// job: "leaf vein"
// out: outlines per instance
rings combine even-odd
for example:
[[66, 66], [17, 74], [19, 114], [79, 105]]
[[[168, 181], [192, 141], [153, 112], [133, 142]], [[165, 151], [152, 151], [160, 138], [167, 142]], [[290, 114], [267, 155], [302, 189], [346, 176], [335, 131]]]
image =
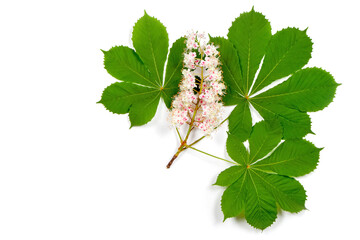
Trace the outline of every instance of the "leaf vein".
[[165, 85], [162, 87], [165, 88], [169, 83], [170, 82], [171, 82], [174, 75], [177, 70], [178, 70], [179, 66], [182, 62], [179, 62], [169, 78], [168, 81], [166, 81]]
[[253, 92], [257, 92], [255, 90], [262, 84], [277, 67], [283, 60], [291, 49], [297, 44], [298, 40], [295, 40], [295, 41], [291, 46], [283, 55], [275, 65], [263, 79], [255, 88], [253, 91]]

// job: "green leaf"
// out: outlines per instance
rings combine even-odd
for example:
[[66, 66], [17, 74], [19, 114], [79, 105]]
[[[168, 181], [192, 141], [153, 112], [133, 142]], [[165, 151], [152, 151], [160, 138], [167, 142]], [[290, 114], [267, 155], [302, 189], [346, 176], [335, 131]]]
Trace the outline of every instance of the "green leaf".
[[175, 42], [170, 50], [165, 81], [163, 81], [163, 72], [169, 45], [166, 29], [161, 22], [145, 13], [143, 17], [138, 20], [134, 27], [132, 40], [136, 51], [124, 46], [113, 47], [108, 51], [103, 51], [104, 55], [104, 65], [109, 74], [123, 82], [110, 85], [104, 91], [100, 101], [108, 110], [114, 113], [121, 114], [129, 113], [129, 118], [132, 126], [139, 126], [147, 123], [154, 117], [161, 96], [169, 109], [171, 106], [172, 97], [177, 93], [181, 75], [184, 48], [185, 48], [184, 38], [180, 38]]
[[230, 41], [222, 37], [210, 37], [210, 41], [214, 43], [215, 46], [218, 46], [218, 50], [220, 53], [220, 58], [222, 65], [222, 69], [224, 78], [227, 79], [226, 85], [231, 87], [226, 90], [227, 94], [223, 97], [223, 101], [225, 105], [232, 105], [237, 104], [238, 99], [233, 100], [232, 98], [238, 96], [245, 96], [244, 90], [244, 86], [240, 85], [242, 77], [239, 59], [236, 50], [233, 45]]
[[239, 139], [236, 135], [230, 134], [229, 133], [226, 144], [227, 151], [229, 155], [233, 160], [241, 165], [245, 166], [248, 164], [249, 160], [249, 153], [247, 149], [245, 147], [240, 138]]
[[114, 113], [120, 114], [124, 114], [130, 112], [130, 120], [133, 126], [137, 126], [145, 124], [150, 121], [153, 117], [156, 111], [157, 106], [160, 98], [158, 90], [153, 89], [129, 83], [123, 82], [118, 82], [109, 86], [105, 89], [99, 102], [103, 104], [105, 108]]
[[298, 71], [287, 80], [281, 84], [257, 96], [253, 97], [253, 101], [255, 101], [259, 104], [264, 101], [270, 101], [273, 103], [280, 103], [289, 107], [290, 108], [295, 108], [304, 112], [312, 112], [322, 110], [331, 103], [336, 90], [337, 84], [331, 74], [319, 68], [307, 68]]
[[265, 156], [280, 143], [282, 136], [282, 131], [279, 122], [275, 120], [271, 122], [263, 121], [256, 124], [253, 128], [252, 134], [249, 139], [250, 153], [249, 164], [253, 163], [257, 160], [262, 158]]
[[221, 201], [221, 207], [224, 214], [224, 222], [227, 218], [234, 217], [235, 217], [241, 214], [245, 209], [246, 193], [246, 189], [249, 184], [248, 179], [246, 175], [249, 174], [245, 171], [243, 171], [243, 172], [239, 174], [239, 177], [237, 181], [229, 186], [224, 192]]
[[137, 101], [138, 102], [133, 102], [129, 112], [129, 118], [131, 123], [131, 127], [136, 126], [140, 126], [145, 124], [149, 122], [154, 116], [156, 112], [160, 99], [160, 94], [156, 95], [154, 95], [150, 98], [142, 98], [141, 102]]
[[240, 140], [244, 141], [249, 138], [252, 128], [252, 120], [249, 106], [247, 101], [242, 101], [242, 104], [240, 101], [237, 106], [232, 112], [229, 117], [229, 131], [233, 134], [240, 138]]
[[160, 21], [153, 17], [151, 17], [145, 12], [144, 16], [137, 21], [133, 29], [132, 39], [134, 47], [136, 51], [145, 64], [149, 70], [152, 78], [160, 87], [162, 84], [164, 66], [166, 59], [168, 51], [169, 43], [168, 35], [165, 27]]
[[150, 79], [149, 73], [145, 66], [142, 62], [137, 54], [134, 50], [124, 46], [117, 46], [112, 48], [108, 51], [103, 51], [104, 55], [104, 65], [109, 74], [119, 80], [130, 83], [135, 83], [155, 88], [157, 87], [156, 83]]
[[289, 140], [282, 143], [269, 157], [262, 160], [254, 164], [255, 168], [259, 168], [272, 171], [282, 175], [292, 176], [296, 177], [304, 175], [309, 173], [313, 171], [316, 167], [318, 163], [320, 149], [315, 147], [313, 144], [303, 139], [297, 139], [295, 140]]
[[263, 64], [252, 90], [252, 93], [254, 93], [278, 79], [288, 76], [304, 66], [308, 62], [311, 57], [312, 47], [311, 39], [307, 36], [306, 31], [301, 31], [295, 28], [286, 28], [276, 33], [272, 38], [267, 48]]
[[305, 209], [305, 205], [306, 195], [305, 191], [303, 187], [299, 182], [294, 179], [290, 177], [274, 174], [270, 174], [259, 171], [252, 171], [254, 179], [257, 179], [258, 184], [266, 189], [265, 193], [266, 192], [270, 193], [275, 200], [283, 210], [290, 212], [295, 213], [299, 212]]
[[250, 12], [242, 13], [240, 17], [236, 18], [232, 25], [229, 29], [228, 36], [229, 39], [233, 44], [237, 50], [240, 61], [242, 72], [242, 80], [238, 79], [240, 84], [243, 96], [248, 95], [250, 88], [253, 82], [254, 77], [269, 41], [271, 37], [271, 27], [269, 22], [262, 13], [255, 12], [253, 8]]
[[[314, 170], [318, 162], [320, 149], [316, 148], [313, 144], [305, 140], [286, 140], [278, 146], [281, 138], [281, 126], [274, 120], [271, 122], [262, 121], [255, 124], [249, 138], [250, 152], [249, 154], [244, 145], [240, 139], [232, 134], [228, 134], [227, 145], [227, 150], [230, 157], [241, 165], [230, 167], [219, 174], [216, 184], [227, 188], [224, 192], [221, 202], [221, 207], [224, 214], [224, 219], [237, 216], [244, 214], [246, 221], [254, 227], [262, 230], [270, 226], [277, 219], [278, 206], [282, 209], [292, 213], [296, 213], [305, 209], [306, 193], [302, 185], [290, 176], [302, 176]], [[249, 161], [249, 156], [256, 160], [259, 161]]]
[[225, 186], [229, 186], [239, 179], [244, 172], [244, 168], [243, 168], [239, 166], [233, 166], [229, 168], [220, 173], [215, 184], [213, 185]]
[[249, 185], [247, 187], [245, 209], [245, 216], [246, 220], [250, 225], [254, 227], [262, 230], [266, 228], [271, 225], [275, 220], [277, 216], [277, 209], [275, 199], [272, 195], [260, 181], [256, 178], [252, 176], [251, 171], [249, 171], [248, 174], [250, 181]]
[[[225, 63], [223, 67], [223, 79], [227, 86], [226, 96], [223, 98], [226, 105], [239, 105], [233, 111], [229, 120], [229, 133], [238, 134], [239, 128], [233, 127], [238, 125], [242, 126], [240, 122], [244, 118], [248, 119], [248, 111], [243, 108], [245, 101], [248, 107], [253, 106], [259, 113], [264, 120], [278, 119], [283, 127], [283, 139], [301, 138], [311, 132], [311, 121], [307, 113], [320, 110], [326, 107], [333, 99], [338, 85], [329, 73], [319, 68], [312, 68], [300, 70], [310, 59], [312, 50], [312, 42], [307, 33], [296, 28], [287, 28], [280, 31], [271, 36], [269, 23], [262, 14], [252, 10], [251, 12], [243, 13], [234, 21], [228, 32], [228, 39], [213, 38], [219, 46], [221, 61]], [[287, 80], [272, 89], [265, 91], [264, 87], [292, 74]], [[258, 70], [261, 59], [264, 59], [260, 70]], [[260, 71], [257, 77], [253, 82], [256, 71]], [[243, 127], [247, 130], [247, 124]]]
[[179, 83], [182, 78], [183, 56], [184, 50], [186, 46], [185, 42], [185, 38], [181, 37], [173, 43], [172, 47], [171, 47], [166, 68], [166, 74], [162, 94], [162, 96], [167, 107], [169, 108], [171, 107], [172, 97], [178, 92], [179, 88]]
[[283, 138], [285, 139], [300, 138], [304, 137], [307, 133], [312, 133], [311, 128], [311, 123], [310, 118], [307, 113], [301, 112], [296, 109], [289, 108], [283, 105], [269, 102], [259, 104], [254, 100], [252, 104], [256, 110], [260, 113], [263, 118], [269, 121], [273, 119], [278, 119], [283, 127]]

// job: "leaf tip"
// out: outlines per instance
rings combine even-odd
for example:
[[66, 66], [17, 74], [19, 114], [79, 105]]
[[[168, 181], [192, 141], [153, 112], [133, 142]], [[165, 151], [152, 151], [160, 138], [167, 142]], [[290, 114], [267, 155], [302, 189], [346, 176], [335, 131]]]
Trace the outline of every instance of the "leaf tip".
[[105, 55], [107, 51], [100, 49]]

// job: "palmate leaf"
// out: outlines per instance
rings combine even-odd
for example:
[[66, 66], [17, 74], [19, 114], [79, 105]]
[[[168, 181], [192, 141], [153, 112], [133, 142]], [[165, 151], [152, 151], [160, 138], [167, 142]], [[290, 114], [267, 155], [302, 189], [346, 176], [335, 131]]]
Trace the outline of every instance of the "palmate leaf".
[[[261, 60], [265, 52], [267, 44], [271, 37], [271, 27], [269, 22], [263, 15], [252, 10], [251, 12], [242, 13], [241, 17], [235, 19], [232, 25], [229, 29], [228, 35], [229, 39], [232, 39], [232, 43], [236, 49], [239, 57], [242, 60], [240, 61], [242, 72], [242, 80], [240, 84], [243, 96], [247, 94], [253, 82], [254, 77]], [[240, 34], [241, 38], [238, 37]]]
[[109, 74], [120, 81], [109, 86], [105, 89], [99, 102], [103, 104], [105, 108], [114, 113], [121, 114], [129, 113], [129, 118], [132, 126], [138, 126], [143, 125], [150, 121], [155, 115], [160, 98], [162, 98], [169, 109], [171, 106], [172, 97], [177, 93], [180, 79], [185, 45], [185, 38], [180, 38], [174, 42], [170, 50], [166, 70], [165, 79], [163, 79], [164, 66], [168, 52], [169, 43], [168, 36], [166, 29], [160, 21], [155, 18], [151, 17], [145, 12], [144, 16], [137, 21], [134, 27], [132, 39], [135, 50], [125, 46], [117, 46], [112, 48], [108, 51], [104, 51], [104, 65]]
[[[265, 120], [278, 119], [283, 127], [283, 139], [301, 138], [311, 132], [311, 122], [307, 112], [311, 112], [321, 110], [327, 106], [332, 100], [338, 85], [329, 73], [319, 68], [310, 68], [300, 69], [311, 59], [312, 43], [306, 32], [295, 28], [288, 28], [281, 30], [269, 37], [270, 25], [262, 14], [251, 10], [250, 12], [244, 13], [234, 21], [229, 29], [228, 38], [216, 37], [210, 39], [219, 47], [220, 57], [223, 64], [222, 68], [224, 80], [227, 86], [227, 94], [224, 100], [225, 105], [237, 105], [229, 117], [229, 132], [245, 140], [249, 135], [252, 123], [251, 116], [246, 108], [252, 105]], [[271, 89], [259, 94], [262, 89], [277, 80], [292, 75], [287, 80]], [[258, 70], [261, 58], [264, 58], [262, 66], [256, 79], [254, 74]]]
[[235, 109], [233, 110], [229, 116], [229, 131], [233, 134], [239, 137], [243, 141], [244, 141], [250, 136], [252, 124], [251, 111], [250, 113], [249, 102], [245, 100], [247, 99], [241, 99], [238, 103]]
[[220, 173], [215, 184], [221, 186], [227, 187], [222, 197], [221, 204], [222, 210], [224, 214], [224, 221], [228, 218], [244, 214], [246, 221], [255, 228], [264, 229], [271, 225], [275, 220], [277, 216], [277, 205], [283, 210], [295, 213], [305, 209], [306, 194], [302, 185], [292, 177], [301, 176], [307, 174], [315, 169], [318, 162], [320, 149], [304, 139], [288, 140], [281, 142], [282, 134], [278, 123], [274, 122], [261, 121], [253, 126], [252, 132], [249, 138], [249, 152], [245, 147], [242, 141], [235, 135], [229, 134], [226, 144], [228, 155], [238, 164], [227, 169]]

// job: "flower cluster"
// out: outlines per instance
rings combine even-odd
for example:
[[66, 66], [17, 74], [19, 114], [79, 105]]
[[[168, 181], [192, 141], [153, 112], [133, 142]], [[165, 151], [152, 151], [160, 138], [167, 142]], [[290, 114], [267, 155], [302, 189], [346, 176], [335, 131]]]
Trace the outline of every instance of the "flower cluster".
[[184, 67], [182, 71], [182, 80], [180, 84], [180, 91], [175, 97], [172, 104], [172, 108], [170, 114], [170, 119], [173, 125], [178, 127], [184, 124], [188, 124], [201, 130], [208, 136], [221, 121], [221, 112], [223, 105], [220, 99], [224, 93], [225, 86], [222, 80], [222, 72], [220, 68], [219, 53], [216, 46], [209, 42], [208, 38], [203, 34], [191, 32], [186, 37], [186, 48], [184, 54]]

